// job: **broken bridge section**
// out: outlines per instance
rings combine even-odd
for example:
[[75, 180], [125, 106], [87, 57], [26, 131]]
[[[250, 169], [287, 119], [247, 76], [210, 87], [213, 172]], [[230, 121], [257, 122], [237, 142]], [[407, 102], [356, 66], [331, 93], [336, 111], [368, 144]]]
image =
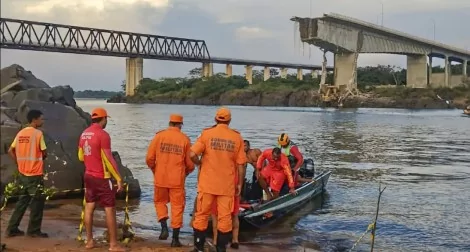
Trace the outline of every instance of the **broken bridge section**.
[[[295, 17], [291, 19], [299, 24], [300, 35], [302, 42], [314, 45], [321, 48], [325, 52], [331, 52], [335, 54], [335, 72], [334, 85], [339, 86], [346, 85], [350, 89], [357, 88], [356, 78], [357, 58], [359, 53], [374, 53], [407, 55], [407, 86], [417, 88], [434, 87], [438, 86], [451, 87], [463, 83], [467, 78], [467, 66], [470, 59], [470, 51], [461, 49], [424, 39], [391, 29], [338, 14], [325, 14], [321, 18], [303, 18]], [[445, 71], [443, 79], [432, 75], [432, 57], [445, 59]], [[450, 69], [451, 62], [457, 62], [463, 64], [462, 76], [452, 76]]]

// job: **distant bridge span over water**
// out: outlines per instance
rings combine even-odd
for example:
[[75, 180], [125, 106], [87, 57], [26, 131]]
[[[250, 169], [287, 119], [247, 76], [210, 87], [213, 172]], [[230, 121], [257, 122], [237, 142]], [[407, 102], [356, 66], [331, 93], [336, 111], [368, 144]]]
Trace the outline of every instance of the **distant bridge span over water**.
[[[50, 52], [121, 57], [126, 57], [126, 95], [133, 95], [135, 89], [143, 77], [143, 59], [165, 60], [203, 63], [202, 74], [206, 77], [213, 75], [212, 63], [226, 64], [226, 72], [227, 76], [232, 76], [232, 65], [246, 65], [246, 77], [249, 83], [252, 84], [252, 66], [260, 66], [264, 67], [265, 80], [269, 78], [269, 67], [281, 68], [281, 77], [286, 78], [288, 68], [297, 69], [297, 78], [303, 79], [302, 69], [316, 71], [323, 68], [318, 65], [297, 64], [278, 62], [212, 57], [204, 40], [173, 37], [127, 32], [50, 23], [4, 18], [0, 18], [0, 48], [5, 49], [28, 50]], [[334, 70], [331, 66], [326, 70]]]

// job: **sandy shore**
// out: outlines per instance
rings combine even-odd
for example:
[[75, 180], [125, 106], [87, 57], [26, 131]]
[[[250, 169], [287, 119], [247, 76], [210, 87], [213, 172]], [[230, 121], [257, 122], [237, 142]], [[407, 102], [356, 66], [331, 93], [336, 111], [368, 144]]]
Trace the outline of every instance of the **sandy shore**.
[[[78, 233], [78, 228], [80, 220], [81, 207], [78, 205], [68, 204], [59, 201], [55, 202], [48, 202], [44, 215], [42, 231], [49, 234], [49, 238], [39, 238], [19, 237], [7, 238], [4, 236], [7, 225], [13, 206], [11, 205], [1, 213], [1, 242], [6, 244], [7, 251], [85, 251], [84, 245], [76, 240]], [[151, 237], [145, 237], [138, 233], [136, 239], [128, 245], [129, 251], [188, 251], [190, 248], [191, 237], [182, 237], [181, 241], [186, 247], [175, 249], [170, 248], [170, 240], [161, 242], [156, 239], [151, 239]], [[95, 228], [94, 232], [96, 240], [102, 238], [105, 224], [102, 211], [95, 212]], [[26, 231], [29, 215], [29, 209], [25, 215], [20, 226], [21, 230]], [[107, 244], [98, 242], [97, 248], [87, 251], [107, 251]], [[82, 236], [85, 237], [85, 231]]]
[[[46, 204], [47, 207], [44, 213], [42, 231], [49, 234], [49, 238], [37, 238], [21, 237], [5, 238], [5, 230], [14, 205], [12, 204], [1, 213], [1, 242], [6, 244], [6, 251], [39, 251], [43, 252], [50, 251], [107, 251], [108, 245], [102, 242], [97, 244], [97, 248], [90, 250], [86, 250], [83, 244], [77, 241], [78, 232], [78, 228], [80, 221], [81, 206], [77, 203], [71, 204], [70, 201], [48, 201]], [[192, 236], [186, 235], [181, 237], [181, 241], [184, 247], [180, 248], [170, 248], [171, 239], [164, 241], [159, 241], [155, 232], [150, 232], [136, 230], [136, 239], [127, 245], [130, 251], [189, 251], [192, 247]], [[274, 244], [272, 241], [264, 243], [251, 243], [241, 244], [239, 250], [228, 249], [228, 251], [282, 251], [275, 247], [280, 244]], [[97, 210], [95, 213], [95, 219], [94, 228], [95, 239], [99, 239], [103, 237], [103, 233], [105, 229], [104, 212]], [[29, 209], [23, 218], [20, 229], [26, 231], [29, 218]], [[118, 219], [118, 224], [122, 221]], [[82, 236], [85, 237], [85, 231]]]

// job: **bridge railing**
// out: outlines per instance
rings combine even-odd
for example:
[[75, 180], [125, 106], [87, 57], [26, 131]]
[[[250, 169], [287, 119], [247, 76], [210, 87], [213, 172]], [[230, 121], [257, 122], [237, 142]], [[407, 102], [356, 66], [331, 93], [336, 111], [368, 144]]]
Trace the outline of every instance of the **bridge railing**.
[[144, 34], [74, 26], [13, 19], [4, 18], [0, 18], [0, 48], [28, 50], [83, 54], [125, 57], [140, 57], [150, 59], [155, 59], [192, 62], [210, 61], [210, 55], [208, 49], [204, 40], [200, 40]]

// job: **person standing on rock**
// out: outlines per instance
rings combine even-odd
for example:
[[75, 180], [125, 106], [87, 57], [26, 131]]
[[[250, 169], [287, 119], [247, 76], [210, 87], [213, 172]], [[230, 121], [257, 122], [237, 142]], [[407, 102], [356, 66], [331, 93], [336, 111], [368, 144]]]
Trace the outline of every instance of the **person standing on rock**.
[[96, 201], [104, 208], [106, 216], [110, 245], [109, 251], [125, 251], [125, 249], [118, 244], [115, 203], [116, 192], [111, 181], [111, 175], [117, 182], [117, 192], [122, 191], [123, 187], [123, 183], [120, 174], [118, 170], [118, 166], [112, 155], [111, 148], [111, 140], [109, 134], [104, 130], [107, 124], [108, 115], [106, 110], [102, 108], [97, 108], [92, 111], [91, 117], [93, 123], [80, 135], [78, 157], [80, 161], [84, 162], [85, 166], [84, 182], [85, 186], [85, 226], [87, 235], [86, 248], [91, 250], [94, 246], [93, 233], [93, 217]]
[[41, 232], [41, 228], [43, 216], [43, 212], [45, 203], [45, 195], [43, 194], [44, 178], [44, 161], [47, 155], [43, 132], [37, 129], [43, 125], [43, 113], [38, 110], [30, 110], [27, 115], [29, 126], [19, 131], [11, 145], [8, 152], [12, 159], [16, 161], [19, 173], [17, 178], [18, 186], [20, 186], [19, 193], [20, 195], [10, 219], [6, 232], [7, 237], [21, 236], [25, 233], [18, 228], [26, 209], [30, 206], [30, 217], [26, 235], [33, 237], [48, 238], [48, 234]]
[[[213, 202], [216, 202], [217, 206], [218, 232], [216, 244], [217, 252], [226, 251], [226, 247], [230, 240], [230, 236], [232, 229], [232, 212], [234, 204], [234, 197], [240, 195], [242, 183], [244, 179], [243, 174], [246, 158], [243, 139], [239, 132], [228, 127], [231, 121], [231, 113], [229, 109], [225, 108], [219, 108], [215, 117], [216, 125], [203, 130], [196, 142], [191, 148], [190, 156], [193, 162], [197, 165], [201, 165], [198, 181], [198, 191], [195, 217], [193, 222], [194, 234], [194, 251], [204, 251], [205, 237]], [[235, 187], [235, 176], [239, 176], [238, 185]], [[202, 154], [201, 162], [198, 157]]]
[[168, 217], [168, 211], [167, 204], [170, 203], [171, 207], [171, 226], [173, 233], [171, 247], [181, 247], [182, 245], [179, 240], [179, 233], [183, 223], [183, 217], [185, 205], [185, 180], [187, 175], [194, 171], [194, 164], [189, 157], [189, 153], [191, 145], [189, 137], [181, 131], [183, 123], [183, 117], [178, 114], [171, 114], [169, 120], [169, 126], [167, 129], [157, 132], [149, 146], [146, 157], [146, 163], [151, 170], [154, 176], [154, 202], [158, 219], [162, 228], [159, 240], [166, 240], [169, 235], [167, 224]]

